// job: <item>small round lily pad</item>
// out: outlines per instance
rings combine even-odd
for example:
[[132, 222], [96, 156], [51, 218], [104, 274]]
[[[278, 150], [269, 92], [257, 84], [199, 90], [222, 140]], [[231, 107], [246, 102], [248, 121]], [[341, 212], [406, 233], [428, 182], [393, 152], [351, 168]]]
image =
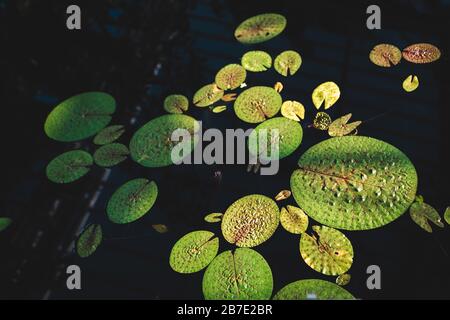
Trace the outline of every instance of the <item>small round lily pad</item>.
[[281, 209], [280, 220], [281, 224], [285, 230], [291, 233], [296, 234], [301, 234], [305, 232], [308, 226], [309, 220], [308, 216], [303, 212], [303, 210], [295, 206], [287, 205], [287, 207]]
[[98, 166], [105, 167], [111, 167], [120, 163], [127, 159], [129, 152], [128, 148], [124, 145], [119, 143], [113, 143], [107, 144], [102, 146], [96, 150], [93, 156], [95, 162]]
[[13, 220], [7, 217], [0, 217], [0, 232], [3, 231], [9, 227], [10, 224], [11, 226], [12, 221]]
[[125, 131], [124, 126], [122, 125], [111, 125], [101, 130], [94, 138], [93, 142], [97, 145], [103, 145], [111, 143], [117, 140]]
[[237, 88], [245, 81], [246, 77], [246, 72], [245, 68], [238, 64], [229, 64], [218, 71], [215, 78], [215, 82], [218, 87], [223, 90], [232, 90]]
[[305, 115], [305, 110], [304, 106], [299, 102], [297, 101], [293, 101], [287, 100], [289, 101], [284, 101], [281, 107], [281, 112], [282, 116], [295, 121], [300, 121], [300, 119], [304, 119]]
[[262, 72], [268, 70], [272, 65], [272, 58], [267, 52], [263, 51], [248, 51], [242, 56], [241, 61], [241, 65], [247, 70], [253, 72]]
[[69, 183], [79, 179], [89, 172], [91, 167], [93, 164], [93, 160], [92, 156], [88, 153], [84, 151], [80, 150], [72, 150], [64, 153], [56, 157], [50, 161], [46, 168], [46, 174], [49, 180], [56, 183]]
[[292, 50], [288, 50], [281, 53], [275, 58], [274, 65], [275, 70], [280, 74], [284, 76], [293, 75], [297, 72], [300, 67], [302, 63], [302, 58], [298, 52]]
[[102, 241], [102, 230], [101, 225], [97, 224], [92, 224], [86, 228], [81, 234], [78, 238], [76, 244], [76, 252], [81, 258], [85, 258], [91, 255], [95, 252]]
[[241, 198], [234, 202], [226, 211], [222, 219], [221, 229], [225, 239], [230, 243], [234, 244], [239, 247], [254, 247], [264, 242], [270, 238], [278, 227], [279, 221], [279, 209], [276, 203], [271, 199], [263, 195], [253, 194]]
[[243, 91], [237, 98], [234, 103], [234, 110], [238, 118], [249, 123], [259, 123], [277, 114], [281, 107], [282, 99], [279, 93], [271, 87], [261, 86], [256, 86]]
[[403, 89], [407, 92], [411, 92], [417, 89], [419, 85], [419, 80], [417, 76], [413, 75], [409, 75], [403, 82], [402, 85]]
[[108, 202], [106, 210], [109, 218], [112, 222], [119, 224], [123, 224], [132, 222], [140, 218], [144, 215], [151, 209], [155, 202], [158, 194], [158, 189], [156, 183], [143, 178], [137, 178], [127, 182], [118, 188], [113, 194]]
[[410, 62], [419, 64], [430, 63], [435, 61], [439, 59], [441, 55], [440, 50], [435, 46], [431, 44], [427, 43], [418, 43], [409, 46], [403, 49], [402, 54], [404, 59]]
[[164, 106], [164, 110], [168, 112], [168, 113], [177, 114], [181, 114], [187, 111], [189, 106], [189, 102], [188, 98], [183, 95], [177, 94], [173, 94], [166, 97], [163, 104]]
[[114, 112], [116, 107], [115, 99], [109, 94], [101, 92], [87, 92], [71, 97], [57, 105], [50, 113], [45, 121], [44, 130], [48, 137], [55, 140], [65, 142], [69, 142], [81, 140], [92, 136], [108, 125], [112, 118], [111, 116]]
[[432, 234], [432, 229], [428, 221], [429, 220], [439, 227], [444, 227], [440, 216], [436, 209], [429, 205], [423, 202], [414, 202], [409, 209], [410, 215], [413, 221], [418, 225], [424, 230]]
[[171, 251], [169, 261], [171, 268], [175, 271], [181, 273], [195, 273], [205, 268], [214, 258], [217, 254], [219, 247], [219, 240], [212, 232], [206, 231], [195, 231], [187, 234], [177, 241]]
[[340, 90], [337, 84], [333, 82], [329, 81], [321, 84], [314, 89], [312, 95], [312, 99], [314, 106], [318, 109], [324, 104], [325, 111], [326, 110], [335, 104], [340, 97]]
[[348, 123], [348, 122], [352, 115], [351, 113], [348, 114], [343, 116], [335, 120], [329, 125], [328, 130], [328, 134], [333, 137], [342, 136], [348, 135], [356, 130], [358, 126], [363, 122], [361, 121], [357, 121], [350, 123]]
[[318, 279], [307, 279], [303, 280], [299, 280], [289, 284], [282, 288], [273, 298], [275, 300], [343, 300], [354, 299], [353, 295], [343, 288], [331, 282]]
[[332, 120], [330, 116], [327, 113], [323, 112], [318, 112], [315, 117], [313, 121], [313, 127], [320, 130], [324, 130], [323, 131], [328, 129], [332, 122]]
[[206, 107], [218, 101], [222, 98], [224, 94], [224, 90], [220, 89], [214, 82], [213, 84], [209, 84], [204, 86], [197, 91], [194, 95], [193, 100], [194, 105], [198, 107]]
[[349, 274], [340, 274], [336, 279], [336, 284], [338, 284], [339, 286], [343, 286], [348, 285], [351, 279], [351, 275]]
[[313, 235], [311, 236], [305, 233], [301, 234], [300, 247], [300, 252], [303, 259], [307, 265], [316, 271], [328, 275], [339, 275], [344, 273], [349, 270], [353, 262], [353, 248], [348, 238], [338, 230], [324, 226], [313, 226]]
[[152, 227], [156, 232], [163, 234], [168, 232], [169, 230], [170, 229], [166, 226], [168, 225], [160, 224], [153, 224]]
[[224, 213], [210, 213], [204, 217], [204, 220], [209, 223], [213, 223], [220, 222], [222, 220], [223, 214]]
[[376, 65], [382, 67], [391, 67], [396, 65], [400, 62], [402, 57], [402, 53], [399, 48], [393, 45], [389, 44], [377, 44], [371, 51], [369, 55], [370, 61]]
[[265, 13], [247, 19], [240, 24], [236, 29], [234, 35], [237, 40], [242, 43], [247, 44], [254, 44], [264, 42], [273, 38], [281, 33], [285, 29], [287, 22], [285, 17], [279, 14], [271, 13]]
[[254, 250], [246, 248], [238, 248], [233, 252], [229, 250], [222, 253], [215, 258], [208, 267], [204, 275], [202, 284], [204, 297], [207, 300], [266, 300], [271, 297], [273, 288], [273, 278], [271, 269], [264, 257]]

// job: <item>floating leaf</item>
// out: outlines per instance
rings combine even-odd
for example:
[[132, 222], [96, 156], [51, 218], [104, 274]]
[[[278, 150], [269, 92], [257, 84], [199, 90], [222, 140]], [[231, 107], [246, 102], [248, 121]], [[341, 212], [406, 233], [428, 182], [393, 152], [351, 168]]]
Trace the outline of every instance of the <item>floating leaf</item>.
[[421, 64], [434, 62], [440, 58], [441, 54], [440, 50], [435, 46], [431, 44], [425, 43], [417, 43], [419, 44], [414, 44], [407, 47], [403, 49], [402, 54], [404, 59], [410, 62], [415, 63]]
[[102, 146], [96, 150], [93, 157], [95, 162], [98, 166], [105, 167], [111, 167], [125, 161], [129, 153], [128, 149], [125, 145], [118, 143], [112, 143], [108, 144]]
[[378, 66], [385, 67], [391, 67], [397, 65], [401, 61], [402, 55], [400, 49], [393, 45], [389, 44], [379, 44], [374, 47], [370, 53], [369, 58], [371, 62]]
[[279, 94], [283, 89], [283, 84], [280, 82], [276, 82], [274, 86], [274, 88]]
[[263, 86], [256, 86], [243, 91], [238, 97], [234, 103], [234, 110], [238, 118], [249, 123], [258, 123], [262, 122], [268, 118], [270, 118], [277, 114], [280, 109], [282, 103], [282, 99], [279, 93], [272, 88]]
[[171, 268], [175, 271], [181, 273], [194, 273], [203, 269], [211, 263], [218, 253], [219, 245], [219, 240], [212, 232], [206, 231], [195, 231], [187, 234], [177, 241], [171, 251], [169, 261]]
[[202, 284], [204, 297], [207, 300], [266, 300], [271, 297], [273, 288], [273, 278], [271, 269], [264, 257], [254, 250], [246, 248], [238, 248], [233, 252], [230, 250], [223, 252], [215, 258], [208, 267], [204, 275]]
[[331, 282], [317, 279], [307, 279], [305, 280], [299, 280], [289, 284], [282, 288], [273, 298], [275, 300], [306, 300], [310, 299], [315, 300], [341, 300], [354, 299], [353, 295], [343, 288]]
[[223, 96], [224, 95], [224, 91], [217, 86], [217, 85], [213, 83], [213, 84], [206, 85], [199, 89], [195, 94], [193, 98], [193, 103], [198, 107], [205, 107], [211, 105], [216, 102], [220, 100]]
[[225, 90], [232, 90], [237, 88], [245, 81], [246, 77], [246, 72], [245, 68], [238, 64], [229, 64], [221, 69], [216, 75], [215, 82], [220, 89]]
[[308, 216], [299, 208], [294, 206], [288, 205], [286, 208], [282, 207], [280, 215], [280, 220], [281, 224], [285, 230], [291, 233], [296, 234], [301, 234], [305, 232], [308, 226], [309, 220]]
[[230, 94], [225, 94], [221, 99], [222, 101], [227, 102], [236, 100], [236, 98], [237, 94], [235, 93], [228, 93]]
[[312, 99], [314, 106], [318, 109], [324, 104], [325, 111], [336, 103], [340, 96], [340, 90], [337, 84], [333, 82], [324, 82], [315, 88], [312, 94]]
[[304, 119], [305, 115], [305, 109], [303, 105], [300, 102], [296, 101], [291, 101], [287, 100], [289, 101], [284, 101], [281, 107], [281, 114], [285, 117], [292, 120], [296, 121], [300, 121], [300, 119]]
[[271, 67], [272, 65], [272, 60], [271, 56], [267, 53], [263, 51], [249, 51], [243, 55], [241, 61], [242, 66], [247, 70], [253, 72], [261, 72], [265, 71]]
[[264, 42], [273, 38], [281, 33], [285, 29], [287, 22], [285, 17], [279, 14], [270, 13], [266, 13], [251, 17], [242, 22], [236, 29], [234, 35], [237, 40], [242, 43], [247, 44], [254, 44]]
[[223, 213], [212, 213], [207, 215], [204, 218], [205, 221], [209, 223], [214, 223], [222, 221]]
[[124, 126], [122, 125], [111, 125], [101, 130], [94, 138], [93, 142], [97, 145], [103, 145], [111, 143], [117, 140], [125, 131]]
[[115, 223], [123, 224], [132, 222], [140, 218], [151, 209], [155, 202], [158, 194], [158, 189], [156, 183], [143, 178], [137, 178], [127, 182], [118, 188], [113, 194], [108, 202], [106, 211], [110, 220]]
[[227, 106], [223, 105], [225, 106], [217, 106], [212, 109], [212, 112], [215, 113], [220, 113], [227, 110]]
[[313, 226], [313, 235], [311, 236], [305, 233], [301, 234], [300, 247], [300, 252], [303, 259], [307, 265], [316, 271], [328, 275], [339, 275], [344, 273], [349, 270], [353, 262], [353, 248], [348, 238], [338, 230], [324, 226]]
[[409, 210], [411, 218], [414, 222], [427, 232], [432, 233], [432, 229], [428, 221], [429, 220], [435, 224], [435, 225], [441, 227], [445, 227], [438, 212], [431, 206], [423, 202], [416, 202], [411, 205]]
[[406, 155], [392, 145], [372, 138], [360, 136], [347, 136], [328, 139], [313, 146], [302, 155], [298, 163], [299, 168], [292, 173], [291, 180], [291, 190], [296, 201], [303, 210], [312, 218], [322, 224], [337, 228], [351, 230], [365, 230], [380, 227], [398, 218], [409, 208], [415, 197], [417, 186], [417, 174], [415, 168]]
[[424, 201], [424, 197], [421, 195], [416, 195], [415, 200], [415, 202], [423, 203]]
[[[290, 155], [300, 146], [303, 135], [303, 131], [301, 126], [298, 122], [282, 117], [276, 117], [265, 121], [257, 126], [251, 133], [249, 137], [248, 147], [251, 154], [263, 159], [278, 160], [282, 159]], [[272, 154], [272, 149], [274, 150], [278, 149], [278, 157], [274, 154]]]
[[363, 122], [361, 121], [357, 121], [350, 123], [348, 123], [352, 115], [351, 113], [348, 114], [343, 116], [335, 120], [329, 125], [328, 130], [328, 134], [333, 137], [338, 136], [344, 136], [349, 134], [356, 130], [356, 128]]
[[168, 113], [177, 114], [182, 114], [187, 111], [188, 111], [189, 105], [189, 101], [187, 97], [183, 95], [177, 94], [173, 94], [166, 97], [163, 104], [164, 106], [164, 110], [168, 112]]
[[340, 285], [338, 286], [343, 286], [347, 285], [350, 281], [351, 279], [351, 275], [349, 274], [340, 274], [336, 279], [336, 284]]
[[447, 207], [444, 213], [444, 219], [446, 222], [446, 223], [450, 225], [450, 207]]
[[13, 220], [7, 217], [0, 217], [0, 232], [3, 231], [9, 227], [10, 224], [11, 226], [12, 221]]
[[407, 92], [411, 92], [417, 89], [419, 85], [419, 81], [418, 77], [414, 75], [410, 75], [404, 80], [402, 85], [404, 90]]
[[221, 226], [224, 237], [228, 242], [234, 244], [239, 247], [254, 247], [264, 242], [272, 236], [279, 224], [279, 209], [276, 203], [271, 199], [263, 195], [253, 194], [241, 198], [234, 202], [226, 211], [223, 217]]
[[93, 164], [93, 160], [92, 156], [88, 153], [84, 151], [80, 150], [75, 150], [66, 152], [56, 157], [47, 165], [46, 170], [46, 174], [49, 180], [56, 183], [69, 183], [79, 179], [89, 172], [90, 168]]
[[87, 92], [72, 97], [62, 102], [54, 108], [48, 116], [45, 122], [44, 129], [48, 137], [55, 140], [65, 142], [69, 142], [81, 140], [92, 136], [109, 124], [116, 107], [115, 99], [111, 95], [101, 92]]
[[277, 201], [281, 201], [286, 199], [290, 197], [291, 195], [291, 191], [289, 190], [284, 190], [280, 191], [275, 197], [276, 202]]
[[318, 112], [316, 115], [314, 120], [313, 121], [313, 127], [320, 130], [327, 130], [331, 124], [332, 123], [332, 119], [331, 118], [327, 113], [323, 112]]
[[276, 71], [280, 74], [284, 76], [293, 75], [297, 72], [301, 65], [302, 61], [300, 54], [295, 51], [289, 50], [283, 52], [276, 57], [274, 63], [274, 67]]
[[168, 227], [166, 225], [162, 224], [153, 224], [152, 226], [154, 230], [161, 234], [169, 232], [168, 231]]
[[91, 255], [95, 252], [102, 241], [102, 230], [101, 225], [97, 224], [92, 224], [86, 228], [81, 234], [77, 240], [76, 245], [76, 249], [77, 253], [81, 258], [85, 258]]
[[[161, 167], [173, 164], [173, 160], [180, 160], [178, 159], [172, 159], [172, 150], [174, 146], [182, 143], [186, 143], [190, 145], [189, 151], [192, 151], [198, 141], [197, 132], [199, 128], [198, 122], [192, 117], [185, 115], [177, 115], [172, 114], [161, 116], [151, 120], [139, 129], [133, 136], [130, 142], [129, 149], [133, 160], [146, 167]], [[179, 142], [171, 140], [172, 135], [176, 129], [183, 129], [188, 131], [191, 137], [190, 141], [183, 141]]]

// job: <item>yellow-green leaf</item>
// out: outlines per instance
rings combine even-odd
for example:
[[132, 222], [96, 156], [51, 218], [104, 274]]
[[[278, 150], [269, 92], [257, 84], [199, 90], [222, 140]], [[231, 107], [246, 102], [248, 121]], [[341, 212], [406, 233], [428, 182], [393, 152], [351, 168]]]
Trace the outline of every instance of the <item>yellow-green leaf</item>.
[[407, 92], [411, 92], [417, 89], [419, 85], [419, 80], [417, 76], [413, 75], [409, 75], [403, 82], [403, 89]]
[[314, 105], [318, 110], [323, 103], [325, 110], [329, 108], [336, 103], [340, 96], [340, 90], [337, 84], [333, 82], [324, 82], [315, 88], [312, 94], [312, 100]]

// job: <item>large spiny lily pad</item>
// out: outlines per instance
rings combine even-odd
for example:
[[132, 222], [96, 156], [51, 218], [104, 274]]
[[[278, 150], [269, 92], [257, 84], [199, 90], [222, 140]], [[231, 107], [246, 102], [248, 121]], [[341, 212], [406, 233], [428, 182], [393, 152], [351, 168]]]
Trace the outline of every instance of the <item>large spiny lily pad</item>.
[[305, 233], [302, 234], [300, 242], [300, 252], [302, 257], [306, 264], [316, 271], [317, 271], [326, 275], [337, 275], [344, 274], [351, 266], [353, 262], [353, 248], [351, 243], [345, 235], [338, 230], [324, 226], [313, 226], [313, 235], [311, 236]]
[[187, 111], [189, 106], [189, 102], [188, 98], [183, 95], [177, 94], [173, 94], [166, 97], [163, 104], [164, 106], [164, 110], [168, 112], [169, 113], [177, 114], [181, 114]]
[[118, 143], [107, 144], [102, 146], [96, 150], [93, 157], [95, 162], [98, 166], [105, 167], [111, 167], [120, 163], [124, 161], [127, 157], [129, 153], [128, 149], [125, 145]]
[[420, 202], [414, 202], [409, 209], [410, 215], [413, 221], [423, 229], [428, 232], [432, 234], [432, 229], [428, 221], [429, 220], [439, 227], [444, 227], [444, 225], [439, 214], [436, 209], [429, 205], [423, 202], [419, 201]]
[[315, 88], [312, 94], [312, 100], [314, 105], [318, 110], [323, 103], [325, 110], [329, 108], [335, 104], [340, 97], [340, 90], [337, 84], [333, 82], [329, 81], [321, 84]]
[[248, 51], [242, 56], [241, 61], [242, 66], [247, 70], [253, 72], [261, 72], [265, 71], [271, 67], [272, 65], [272, 59], [270, 55], [264, 51]]
[[44, 129], [47, 135], [54, 140], [65, 142], [78, 141], [92, 136], [105, 127], [111, 120], [116, 107], [115, 99], [111, 95], [101, 92], [87, 92], [72, 97], [62, 102], [54, 108], [48, 116], [45, 122]]
[[389, 223], [401, 216], [409, 207], [414, 200], [417, 187], [417, 174], [415, 168], [406, 155], [392, 145], [372, 138], [359, 136], [346, 136], [328, 139], [312, 147], [303, 154], [298, 163], [299, 168], [294, 171], [291, 177], [291, 190], [295, 199], [301, 208], [313, 219], [323, 224], [337, 228], [351, 230], [363, 230], [377, 228]]
[[110, 220], [115, 223], [120, 224], [130, 223], [140, 218], [149, 211], [155, 202], [158, 194], [158, 189], [156, 183], [143, 178], [137, 178], [127, 182], [118, 188], [113, 194], [108, 202], [106, 211]]
[[170, 265], [173, 270], [180, 273], [195, 273], [205, 268], [214, 258], [217, 254], [219, 247], [219, 239], [213, 235], [214, 233], [207, 231], [195, 231], [187, 234], [178, 240], [172, 249], [169, 260]]
[[101, 225], [96, 224], [92, 224], [86, 228], [81, 234], [77, 240], [76, 245], [76, 250], [78, 255], [82, 258], [87, 257], [91, 255], [95, 252], [102, 241], [102, 230]]
[[111, 125], [101, 130], [94, 138], [93, 142], [97, 145], [103, 145], [111, 143], [117, 140], [125, 131], [124, 126], [122, 125]]
[[[171, 114], [158, 117], [150, 121], [140, 128], [132, 137], [129, 147], [132, 159], [138, 163], [146, 167], [161, 167], [173, 164], [173, 160], [181, 160], [179, 159], [172, 159], [172, 150], [174, 146], [180, 143], [190, 143], [189, 151], [193, 150], [198, 139], [196, 133], [199, 128], [198, 122], [192, 117], [185, 115], [177, 115]], [[172, 133], [178, 129], [185, 129], [190, 133], [191, 141], [183, 141], [177, 142], [171, 140]]]
[[[290, 155], [300, 146], [303, 135], [303, 131], [301, 126], [298, 122], [282, 117], [277, 117], [265, 121], [257, 126], [252, 132], [249, 137], [249, 149], [252, 154], [266, 159], [277, 160], [282, 159]], [[278, 157], [272, 154], [272, 148], [276, 148], [276, 139], [278, 133]]]
[[265, 300], [270, 298], [273, 290], [273, 278], [271, 269], [264, 257], [254, 250], [246, 248], [238, 248], [233, 252], [229, 250], [222, 253], [215, 258], [208, 267], [204, 275], [202, 284], [204, 297], [208, 300]]
[[301, 65], [302, 61], [300, 54], [295, 51], [289, 50], [281, 53], [275, 58], [274, 65], [275, 70], [280, 74], [284, 76], [293, 75], [297, 72]]
[[234, 102], [234, 110], [238, 118], [249, 123], [259, 123], [277, 114], [281, 107], [282, 103], [282, 99], [279, 93], [271, 87], [261, 86], [256, 86], [243, 91]]
[[207, 85], [206, 85], [201, 88], [194, 94], [193, 101], [194, 105], [198, 107], [206, 107], [218, 101], [222, 98], [224, 94], [224, 90], [220, 89], [215, 83]]
[[421, 64], [434, 62], [440, 58], [441, 54], [440, 50], [435, 46], [431, 44], [425, 43], [417, 43], [419, 44], [414, 44], [407, 47], [403, 49], [402, 54], [404, 59], [410, 62], [415, 63]]
[[389, 44], [377, 44], [371, 51], [369, 55], [370, 61], [376, 65], [382, 67], [391, 67], [397, 65], [401, 61], [402, 55], [401, 51], [396, 46]]
[[56, 183], [69, 183], [79, 179], [89, 172], [91, 167], [93, 164], [93, 160], [92, 156], [88, 153], [84, 151], [80, 150], [72, 150], [64, 153], [56, 157], [50, 161], [46, 168], [46, 174], [49, 180]]
[[215, 78], [215, 82], [218, 87], [223, 90], [232, 90], [237, 88], [245, 81], [246, 77], [246, 72], [245, 68], [238, 64], [229, 64], [218, 71]]
[[287, 205], [287, 207], [281, 209], [280, 220], [281, 224], [285, 230], [291, 233], [296, 234], [301, 234], [305, 232], [308, 226], [309, 220], [308, 216], [303, 212], [303, 210], [295, 206]]
[[266, 13], [251, 17], [242, 22], [236, 29], [234, 34], [236, 39], [240, 42], [246, 44], [254, 44], [263, 42], [269, 40], [273, 38], [279, 34], [285, 29], [287, 22], [285, 17], [279, 14], [270, 13]]
[[343, 288], [331, 282], [318, 279], [306, 279], [304, 280], [299, 280], [289, 284], [282, 288], [273, 298], [275, 300], [309, 300], [307, 299], [316, 300], [341, 300], [354, 299], [353, 295]]
[[241, 198], [234, 202], [226, 211], [223, 217], [221, 226], [224, 237], [227, 241], [239, 247], [254, 247], [264, 242], [272, 236], [279, 224], [279, 209], [276, 203], [271, 199], [263, 195], [253, 194]]

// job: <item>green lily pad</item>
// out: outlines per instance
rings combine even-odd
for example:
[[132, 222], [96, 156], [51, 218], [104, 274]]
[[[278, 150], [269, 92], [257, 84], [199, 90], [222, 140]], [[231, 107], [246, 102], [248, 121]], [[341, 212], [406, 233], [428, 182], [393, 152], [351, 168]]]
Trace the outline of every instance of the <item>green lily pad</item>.
[[164, 234], [162, 233], [167, 233], [169, 230], [167, 226], [163, 224], [154, 224], [153, 223], [152, 228], [159, 233]]
[[13, 220], [7, 217], [0, 217], [0, 232], [3, 231], [9, 227], [10, 224], [11, 226], [12, 221]]
[[212, 232], [206, 231], [195, 231], [187, 234], [178, 240], [171, 251], [169, 261], [171, 268], [175, 271], [181, 273], [194, 273], [200, 271], [210, 264], [218, 252], [219, 246], [219, 240]]
[[168, 113], [177, 114], [181, 114], [187, 111], [189, 106], [189, 102], [188, 98], [183, 95], [177, 94], [173, 94], [166, 97], [163, 104], [164, 106], [164, 110], [168, 112]]
[[264, 257], [254, 250], [246, 248], [238, 248], [233, 252], [229, 250], [222, 253], [215, 258], [208, 267], [204, 275], [202, 284], [204, 297], [207, 300], [265, 300], [270, 298], [273, 290], [273, 278], [271, 269]]
[[275, 58], [274, 65], [275, 70], [280, 74], [284, 76], [293, 75], [297, 72], [300, 67], [302, 63], [302, 59], [299, 53], [295, 51], [289, 50], [281, 53]]
[[102, 241], [102, 230], [101, 225], [97, 224], [92, 224], [86, 228], [81, 234], [77, 240], [76, 245], [76, 252], [81, 258], [85, 258], [91, 255], [95, 252]]
[[224, 90], [220, 89], [217, 85], [213, 83], [214, 84], [209, 84], [204, 86], [197, 91], [194, 95], [193, 100], [194, 105], [198, 107], [206, 107], [218, 101], [222, 98], [224, 94]]
[[111, 95], [101, 92], [87, 92], [72, 97], [62, 102], [53, 109], [48, 116], [45, 122], [44, 129], [48, 137], [55, 140], [65, 142], [69, 142], [81, 140], [92, 136], [108, 125], [112, 118], [111, 116], [114, 112], [116, 107], [115, 99]]
[[223, 213], [212, 213], [207, 215], [204, 218], [205, 221], [209, 223], [214, 223], [222, 221]]
[[253, 72], [262, 72], [268, 70], [272, 65], [272, 58], [267, 52], [263, 51], [248, 51], [242, 56], [241, 61], [241, 65], [247, 70]]
[[353, 295], [343, 288], [331, 282], [317, 279], [307, 279], [303, 280], [299, 280], [289, 284], [282, 288], [273, 298], [275, 300], [340, 300], [354, 299]]
[[106, 211], [109, 218], [112, 222], [119, 224], [123, 224], [132, 222], [140, 218], [144, 215], [151, 209], [155, 202], [158, 194], [158, 189], [156, 183], [143, 178], [137, 178], [127, 182], [118, 188], [113, 194], [108, 202]]
[[[192, 151], [198, 141], [198, 137], [195, 133], [199, 130], [198, 122], [192, 117], [185, 115], [177, 115], [172, 114], [161, 116], [151, 120], [135, 132], [130, 142], [129, 149], [133, 160], [138, 163], [146, 167], [161, 167], [173, 164], [172, 154], [172, 150], [174, 146], [180, 143], [186, 143], [190, 144], [189, 150]], [[178, 129], [184, 129], [190, 132], [191, 137], [190, 141], [175, 142], [171, 140], [172, 133]]]
[[[257, 126], [250, 134], [248, 146], [251, 153], [265, 159], [277, 160], [282, 159], [290, 155], [300, 146], [303, 135], [303, 131], [301, 126], [298, 122], [282, 117], [276, 117], [265, 121]], [[272, 154], [272, 147], [276, 150], [276, 139], [278, 133], [278, 157]]]
[[332, 122], [332, 120], [330, 116], [327, 113], [323, 112], [318, 112], [315, 117], [313, 121], [313, 127], [320, 130], [324, 130], [323, 131], [328, 129]]
[[402, 54], [403, 58], [408, 61], [414, 63], [421, 64], [434, 62], [440, 58], [441, 54], [440, 50], [435, 46], [431, 44], [427, 43], [418, 43], [409, 46], [403, 49]]
[[259, 123], [277, 114], [281, 107], [282, 103], [282, 99], [279, 93], [273, 88], [264, 86], [256, 86], [243, 91], [237, 98], [234, 103], [234, 110], [238, 118], [249, 123]]
[[124, 126], [122, 125], [111, 125], [101, 130], [94, 138], [93, 142], [97, 145], [103, 145], [111, 143], [117, 140], [125, 131]]
[[234, 244], [239, 247], [254, 247], [264, 242], [270, 238], [278, 227], [279, 221], [279, 209], [276, 203], [271, 199], [263, 195], [253, 194], [241, 198], [234, 202], [226, 211], [223, 217], [221, 226], [224, 237], [228, 242]]
[[108, 144], [102, 146], [96, 150], [93, 156], [95, 162], [98, 166], [105, 167], [111, 167], [125, 161], [129, 153], [128, 149], [125, 145], [118, 143], [112, 143]]
[[400, 49], [393, 45], [389, 44], [377, 44], [371, 51], [369, 55], [370, 61], [376, 65], [382, 67], [391, 67], [397, 65], [401, 61], [402, 55]]
[[238, 64], [229, 64], [218, 71], [215, 78], [215, 82], [218, 87], [223, 90], [232, 90], [237, 88], [245, 81], [246, 77], [246, 72], [245, 68]]
[[393, 221], [406, 212], [415, 199], [417, 184], [417, 173], [411, 161], [399, 150], [390, 144], [372, 138], [360, 136], [343, 136], [329, 139], [313, 146], [302, 155], [298, 163], [299, 168], [294, 171], [291, 177], [291, 190], [296, 201], [303, 210], [312, 218], [322, 224], [337, 228], [351, 230], [365, 230], [380, 227]]
[[313, 226], [313, 235], [311, 236], [305, 233], [301, 234], [300, 247], [300, 252], [303, 259], [307, 265], [316, 271], [328, 275], [338, 275], [343, 274], [349, 270], [353, 262], [353, 248], [351, 243], [347, 237], [338, 230], [324, 226]]
[[333, 137], [342, 136], [344, 136], [349, 134], [353, 132], [362, 122], [363, 121], [357, 121], [350, 123], [348, 123], [348, 122], [352, 115], [351, 113], [348, 114], [343, 116], [333, 121], [328, 127], [328, 134]]
[[236, 29], [234, 35], [236, 39], [240, 42], [244, 44], [254, 44], [264, 42], [269, 40], [277, 36], [285, 29], [287, 22], [285, 17], [279, 14], [269, 13], [254, 16], [243, 21]]
[[403, 82], [402, 85], [403, 89], [407, 92], [411, 92], [417, 89], [419, 85], [419, 80], [417, 76], [413, 75], [409, 75]]
[[227, 106], [223, 105], [224, 106], [217, 106], [212, 109], [212, 112], [215, 113], [220, 113], [227, 110]]
[[348, 285], [351, 279], [351, 275], [349, 274], [340, 274], [336, 279], [336, 284], [338, 284], [339, 286], [343, 286]]
[[335, 104], [340, 97], [340, 89], [336, 83], [329, 81], [321, 84], [314, 89], [312, 95], [312, 100], [314, 105], [318, 110], [324, 104], [325, 111]]
[[308, 226], [309, 220], [307, 215], [299, 208], [291, 205], [287, 205], [287, 207], [281, 209], [280, 220], [281, 224], [285, 230], [291, 233], [296, 234], [301, 234], [305, 232]]
[[444, 225], [439, 214], [436, 209], [429, 205], [423, 202], [414, 202], [411, 206], [409, 210], [411, 218], [414, 222], [427, 232], [432, 233], [432, 229], [428, 221], [429, 220], [435, 224], [435, 225], [440, 227], [444, 227]]
[[93, 164], [93, 160], [92, 156], [88, 153], [84, 151], [80, 150], [72, 150], [64, 153], [56, 157], [50, 161], [46, 168], [46, 174], [48, 179], [53, 182], [58, 183], [69, 183], [79, 179], [89, 172], [90, 168]]
[[450, 225], [450, 207], [447, 207], [444, 213], [444, 219], [446, 222], [446, 223]]

